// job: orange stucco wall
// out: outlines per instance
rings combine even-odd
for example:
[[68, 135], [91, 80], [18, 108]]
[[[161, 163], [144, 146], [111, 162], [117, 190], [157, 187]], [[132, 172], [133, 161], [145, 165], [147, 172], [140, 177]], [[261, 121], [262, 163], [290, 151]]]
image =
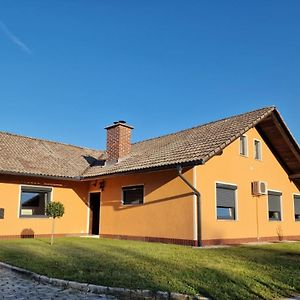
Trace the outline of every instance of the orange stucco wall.
[[[100, 231], [102, 235], [120, 235], [134, 237], [151, 237], [175, 239], [193, 240], [193, 197], [190, 189], [177, 176], [176, 171], [162, 171], [157, 172], [124, 176], [113, 177], [105, 179], [105, 188], [101, 195], [101, 206]], [[144, 204], [140, 205], [122, 205], [122, 186], [138, 185], [144, 184]], [[184, 174], [191, 182], [193, 178], [193, 170], [188, 170]], [[91, 191], [95, 189], [92, 182]]]
[[[222, 155], [214, 157], [204, 165], [196, 167], [197, 185], [202, 195], [202, 214], [203, 240], [232, 239], [265, 237], [290, 236], [300, 236], [300, 222], [295, 221], [294, 214], [293, 193], [300, 193], [294, 183], [290, 181], [286, 173], [262, 139], [256, 129], [252, 129], [247, 132], [248, 142], [248, 157], [243, 157], [239, 155], [239, 139], [234, 142], [225, 149]], [[216, 213], [216, 182], [232, 183], [237, 185], [237, 220], [217, 220]], [[251, 181], [266, 181], [270, 190], [276, 190], [282, 192], [282, 221], [269, 221], [268, 216], [268, 201], [267, 196], [253, 197], [251, 194]], [[262, 161], [254, 160], [254, 139], [259, 139], [262, 143]]]
[[[203, 241], [211, 241], [239, 239], [251, 239], [284, 236], [300, 236], [300, 222], [294, 221], [293, 193], [300, 193], [299, 189], [289, 179], [286, 173], [263, 141], [256, 129], [252, 129], [247, 132], [248, 144], [248, 157], [242, 157], [239, 153], [239, 140], [235, 141], [224, 150], [222, 155], [214, 157], [204, 165], [185, 170], [184, 175], [189, 182], [196, 184], [197, 188], [201, 193], [202, 199], [201, 205], [202, 237]], [[195, 197], [188, 186], [177, 176], [177, 171], [164, 171], [117, 176], [104, 178], [105, 186], [101, 194], [100, 219], [100, 234], [104, 236], [147, 237], [175, 240], [192, 241], [196, 239], [195, 210]], [[88, 232], [89, 222], [88, 196], [89, 192], [98, 191], [100, 180], [93, 180], [89, 182], [72, 182], [25, 177], [8, 176], [0, 175], [0, 208], [5, 208], [5, 218], [0, 220], [0, 236], [20, 236], [25, 229], [31, 229], [35, 235], [49, 234], [51, 230], [51, 220], [47, 218], [19, 218], [20, 185], [37, 185], [53, 187], [53, 193], [52, 200], [62, 202], [65, 207], [65, 215], [56, 222], [56, 234], [83, 234]], [[217, 220], [216, 213], [216, 182], [228, 183], [237, 185], [237, 220]], [[251, 182], [260, 180], [266, 181], [270, 190], [282, 191], [282, 221], [268, 221], [268, 196], [252, 197], [251, 192]], [[144, 205], [122, 205], [122, 187], [144, 184]], [[254, 138], [262, 141], [262, 160], [258, 161], [254, 159]]]
[[53, 188], [52, 197], [52, 201], [59, 201], [63, 203], [65, 207], [65, 214], [61, 219], [57, 219], [55, 234], [78, 234], [87, 232], [87, 214], [88, 183], [78, 182], [66, 182], [40, 179], [28, 177], [3, 176], [3, 174], [0, 178], [0, 208], [5, 208], [5, 215], [4, 219], [0, 219], [0, 236], [19, 236], [23, 233], [32, 232], [36, 235], [50, 234], [51, 230], [51, 220], [48, 218], [37, 218], [39, 217], [29, 218], [19, 217], [20, 189], [20, 185], [45, 186]]

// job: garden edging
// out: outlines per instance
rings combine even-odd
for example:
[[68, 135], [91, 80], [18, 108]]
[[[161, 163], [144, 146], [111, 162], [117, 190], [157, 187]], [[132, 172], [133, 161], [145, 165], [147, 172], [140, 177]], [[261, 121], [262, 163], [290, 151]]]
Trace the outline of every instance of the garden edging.
[[66, 289], [68, 288], [85, 292], [91, 292], [91, 293], [114, 296], [118, 298], [135, 299], [176, 300], [208, 300], [208, 298], [198, 295], [193, 296], [189, 295], [172, 292], [155, 291], [145, 290], [135, 290], [123, 288], [111, 287], [71, 281], [54, 278], [50, 278], [46, 276], [35, 273], [25, 269], [10, 265], [6, 263], [0, 262], [0, 266], [23, 275], [42, 284], [48, 284]]

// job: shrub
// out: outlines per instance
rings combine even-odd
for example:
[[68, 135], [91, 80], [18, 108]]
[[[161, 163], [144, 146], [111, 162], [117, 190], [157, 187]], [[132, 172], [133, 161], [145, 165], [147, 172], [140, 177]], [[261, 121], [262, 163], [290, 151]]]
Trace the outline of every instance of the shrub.
[[48, 217], [52, 217], [53, 221], [52, 222], [52, 228], [51, 241], [51, 245], [53, 245], [54, 237], [55, 223], [55, 219], [63, 216], [65, 211], [64, 209], [64, 205], [60, 202], [49, 202], [46, 208], [46, 214]]

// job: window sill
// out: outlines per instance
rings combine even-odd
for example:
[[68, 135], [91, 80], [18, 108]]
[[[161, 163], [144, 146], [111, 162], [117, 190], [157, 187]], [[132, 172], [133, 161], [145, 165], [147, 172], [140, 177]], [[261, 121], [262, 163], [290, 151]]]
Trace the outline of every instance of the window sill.
[[121, 203], [123, 207], [124, 206], [141, 206], [145, 203], [131, 204], [127, 204]]
[[38, 219], [36, 218], [43, 219], [49, 219], [50, 217], [42, 215], [28, 216], [24, 216], [20, 215], [19, 218], [22, 219]]

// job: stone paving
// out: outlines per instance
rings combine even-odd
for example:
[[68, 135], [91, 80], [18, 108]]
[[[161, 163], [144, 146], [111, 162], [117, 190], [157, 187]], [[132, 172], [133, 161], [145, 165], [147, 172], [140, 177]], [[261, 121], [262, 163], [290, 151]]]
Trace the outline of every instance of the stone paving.
[[64, 289], [50, 285], [42, 284], [30, 279], [25, 276], [12, 271], [7, 269], [0, 266], [0, 300], [8, 299], [29, 300], [40, 299], [44, 300], [57, 299], [61, 300], [65, 299], [84, 300], [102, 299], [103, 300], [116, 300], [116, 298], [109, 296], [102, 295], [98, 295], [91, 293], [81, 292], [76, 290], [70, 289]]

